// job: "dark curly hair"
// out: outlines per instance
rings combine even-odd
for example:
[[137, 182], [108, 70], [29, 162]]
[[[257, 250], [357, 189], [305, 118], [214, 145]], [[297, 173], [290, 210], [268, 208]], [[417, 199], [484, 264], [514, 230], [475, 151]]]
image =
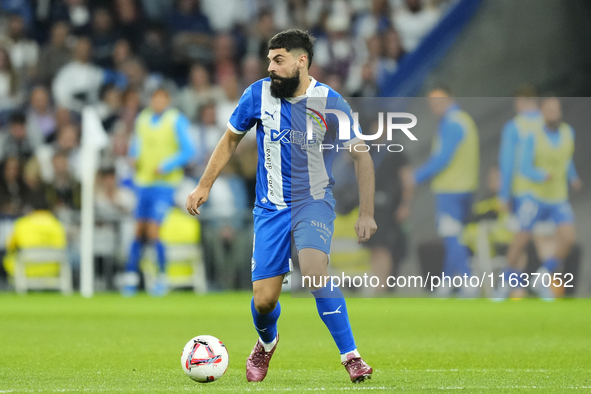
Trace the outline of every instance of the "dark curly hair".
[[314, 44], [315, 38], [307, 31], [299, 29], [290, 29], [277, 34], [268, 41], [268, 50], [284, 48], [288, 52], [295, 50], [301, 50], [305, 51], [308, 57], [308, 69], [311, 66], [314, 52]]

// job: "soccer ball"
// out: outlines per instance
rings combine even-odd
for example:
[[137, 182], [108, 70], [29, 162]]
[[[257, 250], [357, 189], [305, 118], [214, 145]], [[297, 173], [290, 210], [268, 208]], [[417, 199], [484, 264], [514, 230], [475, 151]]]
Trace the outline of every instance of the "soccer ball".
[[229, 356], [226, 348], [220, 340], [210, 335], [201, 335], [191, 339], [185, 346], [181, 355], [181, 365], [186, 375], [197, 382], [205, 383], [212, 382], [221, 378], [226, 371], [229, 363]]

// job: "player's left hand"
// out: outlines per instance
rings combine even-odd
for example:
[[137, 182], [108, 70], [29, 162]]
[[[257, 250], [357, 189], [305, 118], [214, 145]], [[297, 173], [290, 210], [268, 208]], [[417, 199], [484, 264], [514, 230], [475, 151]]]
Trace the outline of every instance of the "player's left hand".
[[186, 202], [186, 208], [189, 213], [194, 216], [200, 214], [199, 207], [208, 200], [209, 192], [209, 188], [199, 185], [188, 195]]
[[357, 220], [355, 226], [355, 230], [358, 236], [358, 243], [366, 242], [376, 232], [377, 228], [377, 224], [372, 216], [360, 216]]

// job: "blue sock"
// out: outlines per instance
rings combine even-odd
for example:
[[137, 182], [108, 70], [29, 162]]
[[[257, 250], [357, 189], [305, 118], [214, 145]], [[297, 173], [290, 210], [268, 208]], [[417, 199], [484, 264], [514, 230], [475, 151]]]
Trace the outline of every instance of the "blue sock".
[[131, 245], [128, 261], [125, 268], [125, 272], [139, 272], [139, 263], [141, 258], [143, 247], [143, 243], [135, 238]]
[[330, 285], [311, 292], [315, 297], [319, 315], [327, 327], [333, 338], [339, 350], [340, 354], [345, 354], [356, 349], [356, 347], [351, 328], [348, 316], [346, 304], [345, 300], [340, 288], [336, 287], [333, 290]]
[[251, 309], [253, 318], [253, 322], [258, 333], [262, 341], [266, 343], [270, 343], [276, 338], [277, 334], [277, 322], [281, 312], [281, 307], [278, 301], [274, 310], [267, 314], [260, 314], [256, 309], [254, 303], [254, 296], [251, 300]]
[[459, 275], [461, 276], [465, 274], [470, 275], [469, 253], [466, 246], [462, 245], [457, 237], [445, 237], [444, 240], [445, 251], [444, 270], [445, 275], [452, 276]]
[[160, 270], [160, 272], [165, 272], [166, 261], [165, 248], [161, 241], [157, 240], [152, 242], [155, 248], [157, 256], [157, 260]]
[[559, 263], [558, 259], [554, 257], [551, 258], [547, 260], [542, 264], [544, 268], [545, 268], [551, 273], [555, 272], [558, 269]]

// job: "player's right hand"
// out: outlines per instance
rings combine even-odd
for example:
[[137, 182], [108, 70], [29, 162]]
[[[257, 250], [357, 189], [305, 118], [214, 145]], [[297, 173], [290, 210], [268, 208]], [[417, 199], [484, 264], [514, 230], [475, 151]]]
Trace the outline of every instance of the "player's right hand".
[[209, 193], [209, 188], [204, 187], [199, 185], [188, 195], [186, 202], [186, 208], [190, 215], [200, 215], [199, 207], [207, 201]]

